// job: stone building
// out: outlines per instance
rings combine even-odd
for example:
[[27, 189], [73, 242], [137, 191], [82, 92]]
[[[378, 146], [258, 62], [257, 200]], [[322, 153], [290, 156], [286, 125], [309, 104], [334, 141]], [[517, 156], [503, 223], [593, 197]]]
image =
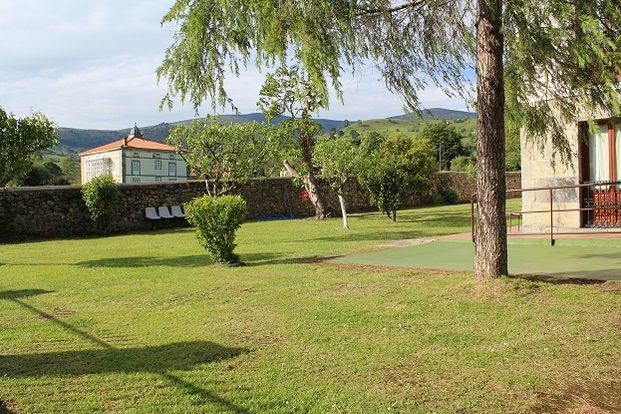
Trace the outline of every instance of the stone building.
[[[560, 162], [552, 163], [552, 144], [548, 141], [542, 148], [528, 140], [523, 130], [521, 134], [521, 185], [523, 189], [544, 188], [536, 191], [527, 191], [522, 193], [522, 209], [523, 231], [548, 232], [552, 223], [556, 232], [586, 231], [591, 228], [608, 229], [621, 229], [621, 189], [619, 185], [610, 183], [621, 180], [621, 118], [608, 113], [601, 113], [589, 116], [585, 115], [566, 126], [566, 137], [571, 147], [573, 155], [570, 165], [564, 165]], [[595, 119], [597, 126], [595, 130], [588, 128], [587, 119]], [[550, 198], [550, 187], [556, 187], [552, 191], [552, 204]], [[550, 209], [554, 212], [551, 218]]]
[[81, 153], [81, 178], [83, 184], [100, 175], [109, 174], [119, 183], [148, 183], [184, 181], [188, 179], [188, 166], [181, 156], [177, 154], [174, 147], [166, 144], [143, 137], [138, 127], [134, 126], [128, 136], [113, 142], [97, 147]]

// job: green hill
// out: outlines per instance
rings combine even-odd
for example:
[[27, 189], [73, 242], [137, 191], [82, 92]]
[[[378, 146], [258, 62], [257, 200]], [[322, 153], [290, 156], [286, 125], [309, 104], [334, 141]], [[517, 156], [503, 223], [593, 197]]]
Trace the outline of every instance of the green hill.
[[[49, 151], [49, 153], [62, 155], [63, 154], [76, 154], [84, 150], [102, 145], [118, 139], [128, 134], [131, 128], [127, 128], [118, 130], [107, 130], [81, 129], [61, 127], [57, 129], [60, 141], [59, 146]], [[171, 129], [180, 124], [186, 124], [195, 120], [191, 119], [170, 123], [165, 123], [149, 126], [139, 126], [144, 136], [159, 141], [164, 141], [168, 136]], [[266, 119], [263, 113], [252, 113], [243, 115], [221, 115], [220, 118], [223, 123], [229, 123], [262, 122]], [[343, 126], [343, 121], [324, 119], [316, 119], [322, 125], [325, 132], [334, 129], [341, 129]], [[286, 117], [277, 117], [274, 123], [279, 123], [286, 119]]]
[[[442, 119], [449, 120], [462, 119], [466, 119], [471, 118], [476, 119], [476, 112], [471, 112], [445, 109], [443, 108], [430, 108], [421, 111], [420, 116], [424, 120], [438, 120]], [[401, 115], [387, 118], [387, 119], [408, 120], [420, 120], [419, 115], [412, 113]]]
[[[475, 122], [476, 114], [470, 112], [456, 111], [439, 108], [433, 108], [422, 112], [422, 121], [413, 114], [401, 115], [385, 119], [353, 122], [346, 128], [348, 121], [325, 119], [317, 119], [325, 132], [347, 128], [356, 129], [361, 133], [365, 130], [374, 129], [380, 132], [394, 132], [398, 130], [407, 134], [415, 131], [421, 122], [432, 119], [444, 119], [454, 123], [469, 134], [473, 129]], [[129, 133], [130, 128], [115, 130], [79, 129], [62, 127], [58, 129], [60, 140], [59, 146], [48, 151], [49, 154], [64, 155], [74, 155], [84, 150], [102, 145], [121, 138]], [[194, 121], [190, 119], [171, 123], [162, 123], [150, 126], [140, 126], [144, 136], [159, 141], [163, 141], [168, 137], [170, 130], [179, 124], [184, 124]], [[238, 115], [221, 115], [220, 119], [224, 123], [264, 122], [265, 116], [261, 113], [251, 113]], [[278, 117], [274, 123], [281, 123], [286, 117]]]
[[413, 116], [405, 115], [406, 116], [395, 117], [384, 119], [376, 119], [356, 122], [351, 124], [342, 130], [346, 133], [349, 131], [355, 131], [361, 134], [370, 131], [376, 131], [385, 135], [390, 135], [398, 132], [409, 137], [413, 137], [423, 124], [432, 120], [442, 120], [453, 125], [457, 130], [465, 136], [463, 143], [465, 147], [473, 147], [476, 141], [476, 117], [454, 118], [437, 118], [419, 119]]

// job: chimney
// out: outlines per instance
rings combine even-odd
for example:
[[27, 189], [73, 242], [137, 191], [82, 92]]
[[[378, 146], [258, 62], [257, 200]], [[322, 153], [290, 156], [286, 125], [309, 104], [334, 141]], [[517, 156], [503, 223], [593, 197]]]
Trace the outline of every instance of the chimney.
[[126, 135], [123, 139], [123, 146], [127, 146], [128, 142], [128, 138]]

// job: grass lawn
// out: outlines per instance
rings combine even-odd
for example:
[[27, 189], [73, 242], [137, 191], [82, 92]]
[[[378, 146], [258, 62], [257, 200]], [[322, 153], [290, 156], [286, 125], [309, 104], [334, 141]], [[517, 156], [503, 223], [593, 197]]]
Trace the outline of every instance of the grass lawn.
[[406, 269], [323, 263], [318, 259], [371, 251], [383, 241], [468, 231], [468, 205], [417, 209], [401, 212], [397, 224], [378, 214], [352, 216], [350, 232], [342, 231], [339, 218], [326, 221], [302, 220], [246, 223], [239, 232], [237, 251], [248, 266], [232, 268], [211, 265], [189, 229], [100, 238], [0, 245], [0, 408], [10, 413], [66, 412], [193, 413], [336, 413], [609, 412], [621, 411], [621, 295], [615, 282], [586, 284], [506, 278], [492, 283], [475, 282], [470, 273], [423, 272]]

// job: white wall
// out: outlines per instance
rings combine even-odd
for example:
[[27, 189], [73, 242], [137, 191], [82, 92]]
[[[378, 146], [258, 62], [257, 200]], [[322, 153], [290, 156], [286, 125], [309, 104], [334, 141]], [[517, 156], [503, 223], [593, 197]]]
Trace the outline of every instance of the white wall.
[[[121, 151], [117, 150], [118, 151], [111, 151], [89, 155], [81, 156], [81, 181], [83, 185], [97, 176], [110, 173], [115, 181], [122, 183], [121, 170]], [[89, 163], [91, 167], [89, 169]]]

